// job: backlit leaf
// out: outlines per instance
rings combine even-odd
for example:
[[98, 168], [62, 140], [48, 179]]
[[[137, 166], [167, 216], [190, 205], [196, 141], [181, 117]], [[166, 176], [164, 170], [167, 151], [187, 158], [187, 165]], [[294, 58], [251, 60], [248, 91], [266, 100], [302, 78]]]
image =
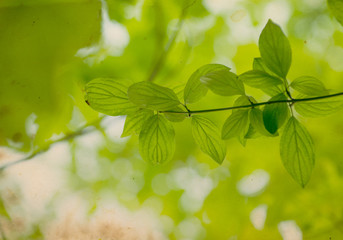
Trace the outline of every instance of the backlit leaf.
[[247, 133], [249, 128], [249, 110], [239, 110], [237, 111], [233, 111], [231, 115], [228, 117], [223, 126], [222, 131], [222, 138], [224, 139], [228, 139], [233, 137], [237, 137], [242, 140]]
[[153, 111], [148, 109], [139, 109], [139, 110], [135, 112], [128, 115], [127, 116], [125, 122], [124, 128], [121, 137], [125, 137], [134, 134], [134, 133], [139, 134], [141, 129], [144, 122], [153, 115]]
[[335, 17], [340, 23], [342, 26], [343, 24], [343, 1], [341, 0], [328, 0], [328, 5], [331, 11]]
[[[314, 100], [311, 101], [297, 102], [294, 104], [295, 110], [301, 115], [305, 117], [320, 117], [328, 115], [336, 112], [342, 109], [343, 107], [343, 98], [342, 96], [338, 96], [330, 98]], [[297, 97], [298, 98], [305, 98], [310, 96], [302, 96], [304, 95]]]
[[202, 116], [192, 116], [192, 131], [193, 137], [195, 141], [199, 146], [202, 151], [208, 155], [218, 163], [221, 164], [225, 158], [226, 152], [226, 148], [224, 143], [220, 136], [219, 130], [215, 124], [210, 120]]
[[275, 135], [271, 134], [265, 127], [263, 119], [263, 113], [260, 109], [256, 108], [252, 108], [250, 112], [250, 122], [254, 129], [259, 133], [265, 136], [266, 136], [270, 137]]
[[282, 78], [286, 77], [291, 64], [292, 59], [292, 55], [291, 48], [289, 42], [287, 38], [282, 31], [280, 27], [271, 20], [269, 20], [262, 32], [259, 39], [259, 48], [261, 56], [263, 61], [270, 70]]
[[256, 70], [251, 70], [240, 75], [239, 78], [242, 82], [250, 86], [255, 88], [262, 89], [277, 85], [283, 84], [282, 80], [277, 77], [269, 75], [268, 73], [262, 71]]
[[300, 93], [303, 94], [311, 96], [317, 96], [324, 95], [329, 93], [328, 91], [325, 87], [323, 83], [319, 80], [313, 77], [309, 76], [303, 76], [298, 78], [297, 78], [290, 84], [290, 88], [291, 87]]
[[138, 106], [142, 108], [149, 108], [155, 110], [167, 110], [172, 109], [180, 104], [179, 100], [173, 90], [165, 87], [160, 86], [151, 82], [144, 81], [142, 82], [136, 83], [129, 87], [128, 92], [128, 96], [130, 101]]
[[[174, 122], [180, 122], [184, 120], [188, 115], [188, 113], [164, 113], [164, 115], [169, 121]], [[169, 110], [171, 111], [180, 112], [184, 112], [185, 110], [180, 107], [176, 107], [172, 109]]]
[[154, 165], [157, 165], [165, 163], [171, 160], [173, 156], [175, 148], [175, 140], [174, 142], [175, 134], [174, 129], [171, 123], [163, 116], [157, 113], [145, 121], [142, 127], [139, 137], [139, 149], [142, 157], [146, 161]]
[[295, 118], [291, 117], [288, 121], [281, 136], [280, 145], [280, 152], [282, 161], [285, 168], [295, 181], [303, 187], [307, 184], [310, 178], [315, 162], [315, 157], [313, 143], [312, 139], [306, 128]]

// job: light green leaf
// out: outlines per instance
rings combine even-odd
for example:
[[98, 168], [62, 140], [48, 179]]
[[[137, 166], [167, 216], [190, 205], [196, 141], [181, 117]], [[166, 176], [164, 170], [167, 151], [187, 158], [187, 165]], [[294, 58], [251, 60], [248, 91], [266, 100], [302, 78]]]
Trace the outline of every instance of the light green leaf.
[[263, 62], [262, 58], [254, 58], [253, 63], [253, 70], [256, 70], [265, 72], [269, 74], [269, 75], [273, 75], [274, 73], [268, 69], [264, 62]]
[[4, 217], [9, 220], [11, 219], [7, 211], [2, 198], [0, 196], [0, 216], [3, 217]]
[[[179, 122], [183, 121], [187, 116], [188, 118], [188, 113], [183, 113], [185, 114], [179, 113], [164, 113], [164, 115], [169, 121], [174, 122]], [[171, 111], [180, 112], [184, 112], [185, 110], [180, 107], [176, 107], [172, 109], [169, 110]]]
[[[289, 115], [289, 110], [287, 104], [288, 103], [272, 103], [274, 104], [269, 104], [264, 107], [263, 114], [263, 120], [265, 127], [271, 134], [275, 134], [280, 127], [284, 124]], [[287, 100], [287, 98], [284, 94], [280, 94], [274, 97], [272, 97], [269, 101], [269, 102], [281, 100]]]
[[148, 109], [139, 109], [139, 110], [135, 112], [128, 115], [127, 116], [125, 122], [124, 128], [121, 137], [125, 137], [134, 134], [134, 133], [139, 134], [141, 129], [144, 122], [153, 115], [153, 111]]
[[297, 78], [290, 84], [290, 88], [291, 87], [300, 93], [303, 94], [311, 96], [319, 96], [324, 95], [329, 93], [329, 92], [325, 87], [323, 83], [319, 80], [313, 77], [309, 76], [303, 76], [298, 78]]
[[172, 109], [179, 105], [180, 102], [173, 90], [165, 87], [160, 86], [151, 82], [144, 81], [142, 82], [136, 83], [129, 87], [128, 94], [129, 100], [138, 106], [142, 108], [149, 108], [155, 110], [162, 110], [160, 111]]
[[[250, 105], [250, 106], [252, 105], [251, 102], [254, 103], [258, 102], [254, 99], [254, 98], [250, 96], [242, 95], [237, 98], [233, 104], [233, 106], [243, 106]], [[233, 111], [239, 111], [243, 109], [234, 109], [231, 111], [235, 112]], [[248, 109], [247, 107], [246, 110]]]
[[295, 181], [303, 187], [307, 184], [310, 178], [315, 162], [315, 157], [313, 143], [312, 139], [306, 128], [295, 118], [291, 117], [288, 121], [284, 129], [280, 142], [280, 152], [282, 161], [285, 168]]
[[335, 17], [340, 23], [342, 26], [343, 24], [343, 1], [341, 0], [328, 0], [328, 4], [329, 8]]
[[276, 136], [279, 134], [271, 134], [265, 127], [263, 119], [263, 114], [261, 110], [257, 108], [253, 108], [250, 112], [250, 122], [253, 128], [259, 133], [265, 136], [272, 137], [272, 136]]
[[125, 80], [106, 78], [98, 78], [92, 80], [86, 84], [85, 89], [85, 97], [87, 104], [95, 110], [102, 113], [109, 115], [115, 116], [120, 115], [125, 115], [133, 112], [137, 110], [137, 107], [128, 100], [127, 93], [128, 88], [131, 83]]
[[230, 70], [230, 68], [220, 64], [208, 64], [201, 67], [192, 74], [187, 83], [184, 90], [184, 100], [186, 104], [191, 103], [193, 103], [199, 100], [207, 94], [208, 88], [201, 83], [200, 80], [201, 77], [211, 72], [222, 70]]
[[251, 139], [260, 137], [262, 135], [251, 125], [253, 124], [249, 124], [249, 128], [247, 133], [246, 134], [244, 138], [247, 139]]
[[[337, 97], [315, 100], [311, 101], [297, 102], [294, 105], [296, 111], [301, 115], [305, 117], [320, 117], [328, 115], [336, 112], [342, 109], [343, 107], [343, 97], [341, 96], [337, 96]], [[302, 95], [296, 98], [305, 98], [310, 96], [306, 96]]]
[[245, 94], [245, 91], [243, 83], [238, 79], [237, 75], [231, 72], [229, 71], [231, 70], [225, 69], [227, 70], [222, 70], [208, 73], [200, 78], [200, 81], [210, 89], [214, 93], [222, 96], [226, 96], [241, 95]]
[[240, 75], [239, 78], [242, 82], [252, 87], [260, 89], [268, 88], [274, 86], [279, 85], [283, 83], [281, 79], [277, 77], [269, 75], [268, 73], [262, 71], [256, 70], [251, 70]]
[[270, 70], [282, 78], [286, 77], [291, 64], [292, 59], [292, 55], [291, 48], [289, 42], [287, 38], [284, 34], [279, 26], [275, 24], [272, 20], [269, 20], [262, 32], [259, 39], [259, 48], [261, 56], [263, 61]]
[[163, 116], [159, 114], [156, 114], [146, 120], [142, 127], [139, 137], [139, 150], [143, 159], [148, 162], [154, 165], [158, 165], [163, 164], [171, 160], [173, 156], [175, 148], [175, 140], [174, 142], [175, 134], [174, 129], [171, 123]]
[[202, 151], [211, 157], [215, 161], [220, 164], [222, 163], [226, 155], [226, 147], [220, 136], [219, 130], [215, 124], [210, 120], [205, 117], [201, 116], [192, 116], [192, 131], [193, 137], [195, 141]]
[[249, 110], [237, 110], [239, 111], [234, 111], [227, 119], [224, 124], [222, 130], [222, 138], [224, 139], [228, 139], [233, 137], [237, 137], [240, 139], [244, 139], [244, 137], [247, 133], [249, 128]]

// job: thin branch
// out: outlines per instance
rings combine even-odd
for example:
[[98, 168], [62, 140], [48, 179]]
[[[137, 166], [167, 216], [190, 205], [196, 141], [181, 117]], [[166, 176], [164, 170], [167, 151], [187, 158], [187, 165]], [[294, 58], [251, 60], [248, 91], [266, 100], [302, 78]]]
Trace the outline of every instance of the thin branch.
[[280, 103], [291, 103], [311, 101], [335, 97], [343, 95], [343, 91], [339, 93], [315, 97], [304, 98], [300, 99], [295, 99], [279, 100], [263, 102], [246, 105], [234, 106], [222, 108], [210, 109], [201, 110], [197, 110], [191, 111], [193, 110], [183, 111], [159, 111], [162, 113], [168, 113], [191, 114], [196, 114], [212, 112], [225, 111], [229, 110], [238, 109], [251, 108], [257, 106], [273, 104]]
[[0, 168], [0, 172], [11, 166], [30, 160], [39, 155], [49, 150], [51, 146], [55, 144], [60, 142], [69, 140], [81, 135], [88, 133], [94, 130], [89, 128], [90, 126], [94, 126], [99, 124], [106, 116], [102, 116], [100, 117], [94, 121], [86, 124], [74, 132], [69, 133], [58, 139], [49, 143], [45, 146], [34, 151], [25, 157], [21, 159], [14, 161], [8, 163], [1, 166]]
[[181, 29], [184, 22], [184, 18], [186, 17], [188, 8], [192, 6], [196, 1], [196, 0], [193, 1], [193, 2], [186, 6], [185, 6], [181, 12], [176, 28], [173, 33], [169, 40], [164, 48], [164, 50], [161, 54], [156, 63], [152, 71], [147, 80], [148, 81], [153, 81], [156, 76], [161, 69], [167, 57], [170, 52], [171, 48], [175, 42], [176, 39]]

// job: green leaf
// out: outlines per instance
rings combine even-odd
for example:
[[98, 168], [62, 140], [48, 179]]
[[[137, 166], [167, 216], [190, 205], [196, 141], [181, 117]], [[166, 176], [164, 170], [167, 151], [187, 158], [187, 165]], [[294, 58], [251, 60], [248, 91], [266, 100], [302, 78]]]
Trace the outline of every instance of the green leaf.
[[343, 24], [343, 1], [341, 0], [328, 0], [328, 2], [329, 8], [335, 17], [342, 26]]
[[268, 69], [264, 62], [263, 62], [262, 58], [254, 58], [253, 63], [253, 70], [256, 70], [265, 72], [269, 74], [269, 75], [273, 75], [274, 73]]
[[318, 96], [328, 94], [329, 92], [325, 87], [323, 83], [319, 80], [313, 77], [309, 76], [304, 76], [297, 78], [290, 84], [290, 88], [291, 87], [300, 93], [303, 94], [311, 96]]
[[239, 78], [242, 82], [252, 87], [260, 89], [268, 88], [274, 86], [279, 85], [283, 83], [281, 79], [277, 77], [269, 75], [268, 73], [262, 71], [256, 70], [251, 70], [240, 75]]
[[[320, 117], [328, 115], [336, 112], [342, 109], [343, 107], [343, 97], [341, 96], [337, 96], [337, 97], [315, 100], [311, 101], [297, 102], [294, 105], [296, 111], [301, 115], [305, 117]], [[304, 96], [302, 95], [296, 98], [305, 98], [310, 96]]]
[[128, 115], [127, 116], [125, 122], [124, 128], [121, 137], [125, 137], [134, 134], [134, 133], [139, 134], [141, 129], [144, 122], [153, 115], [153, 111], [148, 109], [139, 109], [139, 110], [135, 112]]
[[193, 137], [195, 141], [202, 151], [208, 155], [214, 160], [221, 165], [226, 155], [226, 147], [220, 136], [219, 130], [213, 122], [207, 118], [202, 116], [192, 116], [192, 131]]
[[139, 149], [143, 159], [148, 162], [154, 165], [164, 164], [172, 159], [174, 153], [175, 147], [175, 140], [174, 142], [175, 134], [174, 129], [171, 123], [163, 116], [157, 113], [145, 121], [142, 127], [139, 137]]
[[160, 86], [151, 82], [144, 81], [142, 82], [136, 83], [129, 87], [128, 94], [129, 100], [138, 106], [142, 108], [149, 108], [155, 110], [162, 110], [160, 111], [172, 109], [179, 105], [180, 102], [173, 90], [165, 87]]
[[[188, 113], [164, 113], [164, 115], [169, 121], [174, 122], [179, 122], [183, 121], [187, 116], [188, 118]], [[180, 112], [184, 112], [185, 110], [180, 107], [176, 107], [172, 109], [169, 110], [171, 111]]]
[[262, 135], [251, 125], [253, 124], [249, 124], [249, 128], [247, 133], [246, 134], [244, 138], [247, 139], [251, 139], [260, 137]]
[[200, 81], [210, 89], [214, 93], [222, 96], [226, 96], [241, 95], [245, 94], [245, 91], [243, 83], [238, 79], [237, 75], [231, 72], [230, 70], [226, 69], [227, 70], [222, 70], [208, 73], [200, 78]]
[[250, 122], [253, 128], [259, 133], [265, 136], [272, 137], [272, 136], [276, 136], [279, 134], [271, 134], [265, 127], [263, 119], [263, 113], [260, 109], [256, 108], [252, 108], [250, 112]]
[[315, 162], [315, 157], [313, 143], [312, 139], [310, 135], [304, 126], [295, 118], [291, 117], [288, 121], [284, 129], [280, 142], [280, 152], [282, 161], [285, 168], [295, 181], [303, 187], [307, 184], [310, 178]]
[[249, 110], [240, 110], [236, 111], [233, 111], [231, 115], [228, 117], [223, 126], [222, 131], [222, 139], [228, 139], [233, 137], [237, 137], [240, 139], [244, 139], [244, 137], [247, 133], [249, 128]]
[[191, 103], [193, 103], [199, 100], [207, 94], [208, 88], [201, 83], [200, 80], [201, 77], [211, 72], [222, 70], [230, 70], [230, 68], [220, 64], [208, 64], [201, 67], [192, 74], [187, 83], [184, 90], [184, 100], [186, 104]]
[[98, 78], [92, 80], [86, 84], [85, 89], [85, 97], [87, 104], [95, 110], [102, 113], [109, 115], [115, 116], [120, 115], [125, 115], [131, 113], [138, 108], [128, 100], [127, 93], [128, 88], [131, 83], [125, 80], [106, 78]]
[[275, 24], [272, 20], [269, 20], [262, 32], [259, 39], [259, 48], [261, 56], [263, 61], [270, 70], [282, 78], [286, 77], [291, 64], [292, 56], [291, 48], [289, 42], [287, 38], [284, 34], [279, 26]]
[[[264, 107], [263, 114], [263, 120], [265, 127], [271, 134], [275, 134], [280, 127], [284, 124], [289, 115], [289, 110], [287, 104], [288, 103], [272, 103], [274, 104], [269, 104]], [[287, 98], [284, 94], [280, 94], [274, 97], [272, 97], [269, 101], [269, 102], [281, 100], [287, 100]]]
[[9, 220], [11, 219], [7, 211], [2, 198], [0, 196], [0, 216], [4, 217]]

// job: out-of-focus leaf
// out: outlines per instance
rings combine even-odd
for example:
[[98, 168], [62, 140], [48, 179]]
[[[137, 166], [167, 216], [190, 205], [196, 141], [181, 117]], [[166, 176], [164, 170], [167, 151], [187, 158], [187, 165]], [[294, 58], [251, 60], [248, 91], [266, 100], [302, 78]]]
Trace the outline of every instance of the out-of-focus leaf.
[[124, 128], [121, 137], [125, 137], [130, 135], [134, 133], [139, 134], [141, 129], [144, 122], [153, 115], [153, 111], [148, 109], [139, 109], [139, 110], [135, 112], [128, 115], [127, 116], [125, 122]]
[[242, 140], [247, 133], [249, 128], [249, 110], [237, 110], [239, 111], [234, 111], [227, 119], [224, 124], [222, 130], [222, 138], [224, 139], [228, 139], [233, 137], [237, 137]]
[[128, 94], [129, 100], [138, 106], [142, 108], [148, 108], [156, 110], [168, 110], [173, 109], [180, 104], [180, 102], [174, 91], [168, 88], [160, 86], [151, 82], [144, 81], [142, 82], [136, 83], [129, 87]]
[[[296, 111], [301, 115], [305, 117], [322, 117], [336, 112], [342, 109], [343, 107], [343, 98], [342, 96], [339, 96], [335, 97], [323, 99], [320, 99], [311, 101], [297, 102], [294, 105]], [[306, 98], [311, 96], [306, 96], [302, 95], [297, 97], [298, 98]]]
[[328, 0], [328, 5], [331, 11], [335, 17], [340, 23], [342, 26], [343, 24], [343, 1], [341, 0]]
[[289, 42], [287, 38], [284, 34], [279, 26], [275, 24], [272, 20], [269, 20], [262, 32], [259, 39], [259, 47], [261, 56], [263, 61], [270, 70], [282, 78], [286, 77], [291, 64], [292, 59], [292, 55], [291, 48]]
[[245, 94], [245, 91], [243, 83], [238, 79], [237, 75], [233, 73], [230, 70], [227, 69], [208, 73], [200, 78], [200, 81], [210, 89], [214, 93], [222, 96], [226, 96], [241, 95]]
[[240, 75], [239, 78], [242, 82], [252, 87], [260, 89], [268, 88], [274, 86], [279, 85], [283, 83], [282, 80], [277, 77], [269, 75], [268, 73], [262, 71], [256, 70], [251, 70]]
[[281, 136], [280, 145], [280, 152], [282, 161], [285, 168], [295, 181], [303, 187], [307, 184], [310, 178], [315, 162], [315, 157], [313, 143], [312, 139], [306, 128], [295, 118], [291, 117], [288, 121]]
[[174, 129], [172, 125], [165, 117], [160, 114], [156, 114], [146, 120], [142, 127], [139, 137], [139, 148], [142, 158], [148, 162], [154, 165], [158, 165], [163, 164], [171, 160], [173, 156], [175, 148], [175, 140], [174, 142], [175, 134]]
[[97, 111], [111, 116], [124, 115], [129, 114], [137, 110], [137, 107], [133, 103], [128, 100], [127, 91], [132, 82], [124, 80], [119, 79], [103, 78], [97, 78], [87, 83], [85, 87], [85, 99], [88, 105]]
[[290, 84], [290, 88], [291, 87], [300, 93], [303, 94], [311, 96], [318, 96], [328, 94], [329, 92], [325, 87], [323, 83], [319, 80], [313, 77], [309, 76], [304, 76], [297, 78]]
[[253, 128], [259, 133], [265, 136], [271, 137], [276, 135], [277, 137], [277, 134], [271, 134], [265, 127], [263, 119], [263, 113], [260, 109], [256, 108], [252, 108], [250, 112], [250, 122]]
[[[284, 124], [289, 115], [289, 110], [287, 104], [288, 103], [272, 103], [274, 104], [269, 104], [264, 107], [263, 114], [263, 120], [265, 127], [271, 134], [275, 134], [280, 127]], [[268, 101], [271, 101], [286, 100], [287, 98], [284, 94], [280, 94], [272, 98]]]
[[0, 216], [7, 218], [9, 221], [10, 219], [10, 217], [3, 202], [3, 200], [0, 196]]
[[226, 156], [226, 147], [223, 141], [220, 136], [219, 130], [213, 122], [207, 118], [202, 116], [192, 116], [192, 132], [195, 142], [199, 145], [200, 149], [218, 163], [221, 164]]
[[[183, 113], [185, 114], [179, 113], [164, 113], [164, 115], [169, 121], [174, 122], [180, 122], [184, 120], [188, 115], [188, 113]], [[185, 110], [180, 107], [176, 107], [172, 109], [169, 110], [171, 111], [180, 112], [184, 112]]]
[[207, 94], [208, 88], [200, 82], [200, 78], [208, 73], [223, 70], [230, 70], [230, 68], [220, 64], [208, 64], [201, 67], [192, 74], [190, 78], [189, 78], [184, 90], [184, 100], [186, 104], [191, 103], [193, 103], [199, 100]]

